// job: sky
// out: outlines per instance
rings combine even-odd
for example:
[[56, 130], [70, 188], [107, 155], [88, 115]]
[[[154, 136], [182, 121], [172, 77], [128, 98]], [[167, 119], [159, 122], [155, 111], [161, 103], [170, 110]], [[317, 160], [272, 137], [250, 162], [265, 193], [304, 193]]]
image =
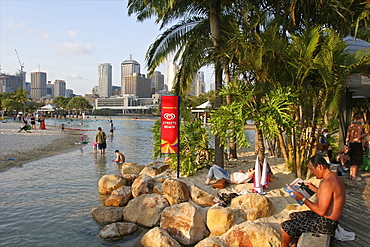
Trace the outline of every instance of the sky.
[[[120, 65], [122, 61], [132, 58], [141, 64], [141, 74], [146, 74], [145, 59], [145, 54], [148, 48], [161, 32], [158, 25], [154, 23], [153, 19], [138, 23], [135, 16], [128, 16], [127, 5], [127, 0], [46, 0], [42, 1], [30, 0], [0, 0], [0, 66], [2, 73], [13, 74], [20, 69], [20, 61], [27, 73], [26, 81], [30, 82], [30, 73], [38, 71], [47, 72], [47, 81], [66, 80], [67, 88], [73, 89], [75, 94], [82, 95], [91, 93], [92, 87], [98, 85], [98, 64], [103, 63], [111, 63], [113, 72], [113, 85], [120, 86]], [[211, 68], [204, 68], [205, 78], [207, 90], [214, 79]], [[156, 69], [166, 76], [167, 64], [163, 64]], [[17, 55], [16, 50], [19, 56], [19, 61]]]

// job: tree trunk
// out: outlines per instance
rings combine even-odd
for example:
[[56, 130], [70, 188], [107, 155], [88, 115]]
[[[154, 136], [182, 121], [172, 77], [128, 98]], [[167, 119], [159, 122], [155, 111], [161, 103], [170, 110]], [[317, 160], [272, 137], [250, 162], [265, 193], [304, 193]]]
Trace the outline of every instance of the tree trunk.
[[[231, 136], [229, 140], [229, 159], [237, 159], [237, 147], [236, 138], [235, 136]], [[225, 69], [225, 73], [224, 71], [225, 77], [225, 82], [228, 87], [230, 84], [230, 76], [229, 65], [226, 64], [224, 67]], [[227, 95], [226, 98], [226, 104], [229, 105], [232, 103], [233, 99], [232, 95]], [[234, 123], [230, 123], [231, 125]], [[232, 133], [234, 133], [233, 131]]]
[[257, 137], [256, 141], [257, 141], [258, 145], [257, 143], [258, 148], [257, 153], [260, 163], [261, 164], [263, 164], [265, 153], [264, 141], [263, 136], [263, 132], [257, 128], [258, 127], [258, 123], [255, 123], [256, 127]]
[[[221, 31], [220, 26], [220, 0], [214, 0], [216, 1], [211, 1], [210, 6], [210, 16], [209, 14], [210, 22], [210, 26], [212, 39], [215, 51], [215, 81], [216, 97], [216, 101], [215, 105], [216, 111], [222, 104], [222, 98], [219, 94], [222, 87], [222, 64], [218, 55], [219, 53], [219, 47], [220, 35]], [[220, 138], [215, 134], [215, 164], [216, 164], [223, 168], [224, 166], [224, 147], [221, 143]]]

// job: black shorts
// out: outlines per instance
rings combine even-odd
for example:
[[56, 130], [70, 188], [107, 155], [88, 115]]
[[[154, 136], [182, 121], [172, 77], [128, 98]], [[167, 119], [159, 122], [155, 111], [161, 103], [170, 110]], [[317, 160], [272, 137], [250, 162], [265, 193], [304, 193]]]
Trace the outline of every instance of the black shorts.
[[319, 215], [312, 211], [301, 211], [299, 212], [294, 212], [289, 215], [290, 219], [281, 223], [281, 226], [287, 234], [293, 238], [298, 239], [303, 233], [308, 232], [316, 233], [321, 234], [330, 234], [334, 233], [337, 227], [338, 222]]
[[98, 145], [98, 149], [106, 149], [106, 143], [99, 143]]
[[362, 166], [363, 164], [363, 152], [362, 143], [360, 142], [351, 142], [350, 144], [349, 142], [349, 147], [350, 165], [353, 166]]

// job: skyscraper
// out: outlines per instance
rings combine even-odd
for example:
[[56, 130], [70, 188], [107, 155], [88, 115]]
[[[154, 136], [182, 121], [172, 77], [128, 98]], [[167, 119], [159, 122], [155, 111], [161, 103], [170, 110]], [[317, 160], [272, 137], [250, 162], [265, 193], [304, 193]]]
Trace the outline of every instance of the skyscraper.
[[159, 71], [154, 71], [152, 76], [151, 79], [153, 83], [154, 81], [155, 92], [157, 93], [164, 90], [164, 75]]
[[31, 72], [31, 98], [35, 100], [41, 99], [42, 97], [46, 96], [47, 92], [46, 86], [47, 80], [47, 74], [44, 72]]
[[108, 98], [112, 95], [112, 67], [110, 63], [102, 63], [98, 65], [99, 77], [99, 97], [103, 97]]
[[121, 95], [128, 94], [130, 93], [126, 92], [126, 86], [125, 77], [128, 76], [133, 76], [134, 73], [138, 74], [139, 76], [140, 72], [140, 64], [136, 61], [132, 59], [132, 55], [130, 55], [130, 59], [128, 60], [123, 61], [121, 64]]
[[167, 70], [167, 76], [166, 89], [169, 93], [170, 92], [172, 91], [173, 85], [175, 78], [177, 70], [177, 65], [173, 62], [169, 64], [168, 63]]
[[198, 71], [194, 78], [192, 83], [190, 87], [189, 94], [189, 95], [198, 96], [203, 93], [205, 93], [205, 87], [204, 76], [204, 72], [202, 71]]
[[66, 82], [63, 80], [55, 80], [54, 85], [54, 95], [55, 97], [60, 96], [61, 96], [65, 97], [66, 91]]
[[124, 94], [132, 94], [140, 98], [151, 98], [151, 80], [147, 78], [145, 78], [145, 75], [134, 73], [133, 75], [125, 77], [125, 87], [124, 89], [126, 93]]
[[[0, 74], [0, 93], [11, 92], [15, 91], [17, 89], [22, 86], [23, 88], [23, 77], [19, 75], [14, 75]], [[25, 87], [24, 89], [26, 89]]]

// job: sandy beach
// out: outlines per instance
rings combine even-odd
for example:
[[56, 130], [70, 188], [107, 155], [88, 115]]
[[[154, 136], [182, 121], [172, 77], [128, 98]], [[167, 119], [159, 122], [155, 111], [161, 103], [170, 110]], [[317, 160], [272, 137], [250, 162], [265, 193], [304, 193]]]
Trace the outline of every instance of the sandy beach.
[[[10, 121], [6, 123], [0, 122], [0, 140], [3, 145], [0, 151], [0, 172], [3, 172], [13, 167], [17, 167], [32, 161], [57, 154], [80, 148], [82, 145], [76, 145], [79, 141], [80, 131], [67, 130], [62, 133], [59, 126], [47, 126], [47, 130], [31, 130], [31, 133], [22, 132], [18, 132], [23, 123]], [[280, 233], [280, 223], [288, 218], [289, 214], [294, 211], [308, 209], [306, 206], [301, 206], [296, 202], [284, 191], [284, 187], [295, 179], [294, 174], [286, 170], [286, 166], [283, 158], [279, 158], [267, 156], [268, 163], [269, 163], [275, 178], [264, 191], [273, 204], [275, 212], [272, 217], [258, 219], [257, 221], [265, 222], [269, 224]], [[209, 169], [202, 169], [193, 176], [179, 179], [189, 185], [195, 185], [201, 189], [217, 197], [217, 193], [240, 193], [240, 192], [253, 189], [253, 183], [249, 183], [236, 185], [230, 185], [221, 190], [213, 189], [211, 185], [205, 185], [205, 178]], [[252, 152], [240, 152], [237, 159], [226, 161], [225, 168], [230, 173], [236, 171], [243, 170], [245, 171], [255, 166], [256, 155]], [[370, 172], [360, 172], [364, 180], [359, 183], [367, 184], [363, 194], [368, 209], [370, 208], [369, 195]], [[311, 178], [309, 181], [317, 185], [321, 182], [315, 178]], [[171, 172], [172, 177], [176, 177], [176, 171]], [[205, 212], [205, 207], [200, 210]], [[343, 179], [348, 179], [344, 175]]]
[[62, 133], [60, 127], [54, 126], [46, 126], [46, 130], [39, 129], [39, 124], [37, 124], [37, 129], [26, 132], [25, 131], [19, 132], [20, 127], [23, 126], [23, 122], [8, 120], [6, 123], [0, 122], [0, 141], [1, 145], [0, 154], [0, 173], [14, 167], [18, 167], [29, 162], [71, 150], [80, 148], [80, 145], [76, 145], [79, 141], [80, 132], [76, 131], [70, 130], [66, 130]]

